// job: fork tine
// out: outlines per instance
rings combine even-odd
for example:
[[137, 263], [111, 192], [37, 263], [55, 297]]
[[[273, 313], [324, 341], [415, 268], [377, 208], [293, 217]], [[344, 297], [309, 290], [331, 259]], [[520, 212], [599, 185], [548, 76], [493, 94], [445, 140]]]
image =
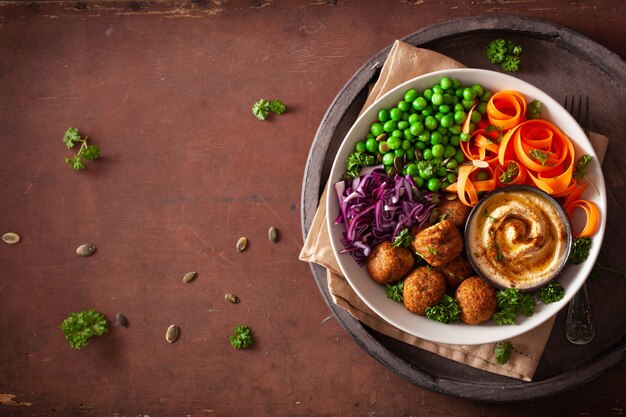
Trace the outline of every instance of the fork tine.
[[586, 99], [585, 112], [583, 129], [588, 137], [590, 125], [590, 114], [589, 101], [589, 97], [587, 94]]

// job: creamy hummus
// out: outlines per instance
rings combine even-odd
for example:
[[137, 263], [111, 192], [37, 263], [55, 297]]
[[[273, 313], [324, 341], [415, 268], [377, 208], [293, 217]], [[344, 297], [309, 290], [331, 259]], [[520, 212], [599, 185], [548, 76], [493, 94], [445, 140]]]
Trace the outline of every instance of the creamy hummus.
[[531, 289], [544, 284], [558, 273], [566, 259], [569, 247], [568, 228], [560, 213], [551, 201], [539, 194], [529, 190], [521, 190], [517, 189], [493, 194], [477, 207], [477, 212], [473, 214], [466, 229], [466, 241], [470, 258], [475, 269], [485, 278], [492, 281], [495, 285], [505, 288]]

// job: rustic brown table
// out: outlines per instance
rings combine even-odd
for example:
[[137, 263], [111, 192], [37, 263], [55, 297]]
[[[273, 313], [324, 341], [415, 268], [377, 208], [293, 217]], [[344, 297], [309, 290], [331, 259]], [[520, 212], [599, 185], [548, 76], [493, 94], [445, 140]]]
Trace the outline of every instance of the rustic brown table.
[[[246, 414], [274, 416], [451, 415], [622, 415], [626, 397], [623, 385], [626, 367], [622, 362], [583, 386], [546, 399], [511, 406], [468, 401], [415, 386], [384, 367], [356, 344], [327, 308], [307, 265], [296, 258], [302, 245], [300, 199], [305, 162], [317, 128], [333, 98], [364, 62], [394, 41], [426, 26], [458, 17], [508, 13], [548, 19], [580, 32], [624, 57], [623, 31], [626, 14], [619, 0], [577, 2], [557, 1], [325, 1], [193, 1], [0, 2], [0, 232], [19, 232], [22, 242], [0, 247], [0, 415], [10, 415], [148, 415], [237, 416]], [[80, 350], [71, 350], [58, 325], [68, 313], [91, 308], [101, 310], [112, 324], [118, 311], [128, 316], [128, 328], [115, 326]], [[71, 153], [60, 140], [68, 126], [77, 127], [102, 149], [102, 159], [88, 162], [86, 171], [74, 172], [63, 161]], [[288, 113], [262, 122], [252, 117], [250, 106], [259, 98], [279, 98], [288, 105]], [[253, 330], [256, 342], [250, 350], [235, 351], [227, 341], [233, 327], [246, 322]], [[87, 259], [76, 256], [75, 247], [87, 242], [97, 245], [97, 252]], [[165, 331], [172, 322], [181, 327], [180, 337], [173, 345], [164, 341]], [[234, 245], [242, 235], [250, 239], [247, 250], [238, 254]], [[266, 236], [270, 225], [279, 229], [280, 239], [273, 245]], [[237, 293], [242, 302], [233, 305], [223, 301], [225, 292]], [[185, 285], [181, 277], [188, 271], [198, 271], [197, 280]], [[612, 138], [613, 153], [623, 149], [622, 137]], [[626, 270], [623, 258], [612, 266]]]

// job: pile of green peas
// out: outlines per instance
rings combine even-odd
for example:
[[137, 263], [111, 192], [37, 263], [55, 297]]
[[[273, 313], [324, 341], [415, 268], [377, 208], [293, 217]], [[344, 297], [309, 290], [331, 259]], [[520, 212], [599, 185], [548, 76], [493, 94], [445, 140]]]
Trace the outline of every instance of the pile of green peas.
[[[459, 169], [458, 165], [465, 161], [465, 157], [460, 147], [460, 142], [469, 140], [476, 125], [486, 112], [486, 105], [493, 94], [480, 85], [462, 86], [459, 80], [443, 76], [438, 83], [420, 93], [414, 89], [407, 90], [395, 107], [389, 109], [383, 108], [378, 111], [377, 120], [371, 124], [370, 129], [365, 138], [355, 144], [355, 152], [366, 152], [376, 157], [377, 164], [383, 163], [388, 175], [400, 174], [412, 176], [418, 188], [438, 191], [457, 181]], [[470, 133], [462, 133], [462, 126], [467, 117], [467, 112], [475, 105], [477, 105], [471, 116]], [[419, 161], [430, 161], [426, 165]]]

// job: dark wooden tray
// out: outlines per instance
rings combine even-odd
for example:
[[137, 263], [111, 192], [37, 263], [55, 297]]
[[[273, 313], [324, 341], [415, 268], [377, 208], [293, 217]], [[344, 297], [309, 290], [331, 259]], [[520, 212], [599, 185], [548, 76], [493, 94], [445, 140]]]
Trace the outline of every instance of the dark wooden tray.
[[[608, 193], [608, 225], [599, 263], [626, 270], [626, 262], [621, 254], [625, 232], [623, 223], [626, 189], [620, 170], [626, 148], [622, 136], [626, 129], [626, 119], [621, 116], [626, 88], [626, 63], [618, 56], [584, 36], [565, 27], [546, 21], [516, 16], [484, 16], [453, 20], [427, 27], [403, 39], [407, 43], [441, 52], [470, 67], [497, 69], [486, 60], [483, 50], [488, 42], [501, 36], [524, 45], [521, 70], [514, 75], [541, 88], [557, 100], [562, 101], [566, 94], [585, 93], [590, 95], [592, 114], [591, 128], [611, 138], [603, 167]], [[361, 347], [391, 370], [420, 387], [464, 398], [495, 402], [521, 401], [553, 395], [584, 384], [625, 359], [626, 321], [622, 305], [626, 292], [623, 277], [608, 275], [588, 281], [588, 287], [597, 327], [596, 337], [589, 345], [577, 346], [568, 343], [564, 333], [565, 311], [560, 312], [533, 381], [525, 382], [493, 374], [457, 363], [387, 337], [367, 328], [333, 303], [326, 285], [326, 270], [318, 265], [311, 265], [313, 275], [326, 302], [335, 316]], [[366, 98], [369, 85], [376, 80], [389, 51], [389, 47], [376, 54], [362, 66], [339, 93], [323, 118], [310, 151], [304, 175], [302, 197], [302, 219], [303, 237], [307, 235], [336, 152], [343, 138], [355, 120]]]

